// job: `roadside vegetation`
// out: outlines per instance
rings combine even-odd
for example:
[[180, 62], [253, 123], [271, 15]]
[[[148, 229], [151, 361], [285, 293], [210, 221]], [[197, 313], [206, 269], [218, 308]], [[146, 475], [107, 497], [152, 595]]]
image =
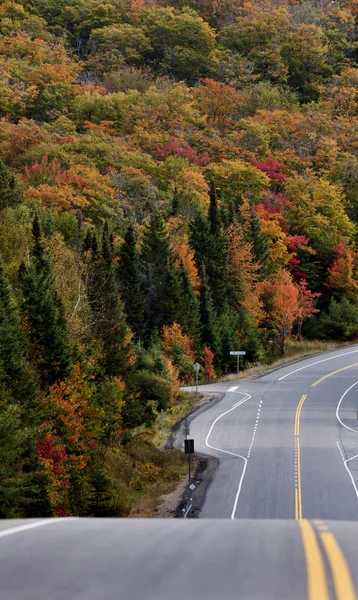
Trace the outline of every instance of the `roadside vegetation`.
[[356, 47], [357, 12], [354, 3], [308, 2], [254, 3], [150, 0], [3, 0], [0, 7], [0, 518], [75, 515], [127, 516], [138, 502], [170, 488], [181, 476], [183, 466], [181, 453], [161, 451], [160, 413], [163, 409], [166, 429], [187, 411], [191, 398], [181, 396], [179, 387], [193, 381], [193, 361], [200, 362], [199, 381], [214, 381], [236, 370], [229, 350], [245, 350], [245, 364], [252, 369], [358, 340], [357, 222], [358, 218], [358, 73]]

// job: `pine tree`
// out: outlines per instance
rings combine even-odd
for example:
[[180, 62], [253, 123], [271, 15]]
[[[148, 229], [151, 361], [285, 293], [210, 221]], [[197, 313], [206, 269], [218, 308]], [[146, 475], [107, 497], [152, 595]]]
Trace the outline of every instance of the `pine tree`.
[[[89, 275], [87, 285], [87, 292], [93, 318], [93, 332], [97, 340], [101, 342], [102, 350], [102, 360], [103, 376], [119, 376], [127, 371], [130, 360], [132, 350], [130, 333], [128, 329], [124, 313], [123, 304], [120, 297], [119, 288], [116, 278], [112, 244], [107, 225], [103, 231], [101, 251], [97, 251], [97, 244], [93, 242], [89, 268]], [[94, 235], [92, 242], [96, 239]]]
[[259, 215], [252, 209], [248, 225], [248, 241], [252, 242], [253, 246], [253, 252], [256, 259], [260, 266], [259, 271], [262, 279], [266, 276], [268, 272], [269, 246], [269, 241], [268, 237], [262, 229], [262, 224]]
[[11, 395], [17, 400], [26, 403], [36, 395], [36, 385], [35, 378], [27, 362], [27, 348], [25, 336], [22, 328], [20, 318], [17, 312], [15, 302], [10, 285], [5, 273], [1, 258], [0, 260], [0, 377], [7, 389], [11, 391]]
[[230, 351], [239, 349], [238, 347], [239, 343], [237, 334], [238, 328], [238, 319], [231, 307], [227, 306], [218, 320], [217, 326], [219, 331], [220, 341], [220, 349], [216, 357], [216, 361], [222, 371], [226, 373], [231, 372], [235, 365], [230, 354]]
[[174, 189], [170, 212], [170, 216], [177, 216], [179, 207], [179, 201], [177, 188]]
[[127, 320], [129, 326], [133, 332], [137, 341], [143, 339], [145, 327], [144, 320], [144, 301], [143, 294], [140, 283], [140, 260], [136, 245], [136, 237], [133, 227], [130, 225], [127, 230], [124, 239], [120, 252], [120, 261], [118, 269], [118, 273], [120, 281], [121, 295], [124, 303]]
[[8, 170], [0, 159], [0, 210], [9, 207], [13, 206], [21, 202], [21, 194], [17, 186], [15, 178]]
[[210, 231], [214, 236], [218, 233], [221, 227], [217, 198], [216, 189], [214, 181], [211, 181], [210, 186], [210, 202], [209, 206], [208, 217], [210, 225]]
[[228, 274], [227, 273], [227, 259], [226, 240], [223, 232], [221, 228], [215, 229], [215, 233], [211, 232], [212, 224], [209, 220], [199, 214], [190, 227], [190, 244], [193, 249], [196, 263], [200, 278], [202, 267], [206, 268], [205, 269], [207, 281], [215, 308], [218, 312], [222, 311], [225, 305], [227, 297]]
[[162, 325], [169, 325], [178, 320], [178, 312], [180, 308], [180, 286], [178, 274], [169, 245], [168, 235], [163, 218], [158, 211], [154, 211], [144, 232], [141, 255], [142, 273], [142, 288], [144, 292], [145, 302], [146, 337], [148, 342], [152, 335], [158, 333]]
[[22, 307], [26, 315], [30, 330], [30, 339], [33, 358], [41, 377], [43, 387], [51, 385], [56, 381], [62, 379], [68, 374], [70, 365], [70, 350], [67, 335], [63, 304], [55, 286], [49, 259], [46, 254], [39, 220], [36, 214], [33, 223], [33, 245], [30, 256], [30, 262], [28, 266], [22, 265], [20, 272], [20, 279], [23, 296]]
[[196, 296], [183, 260], [181, 260], [179, 273], [181, 288], [181, 307], [179, 319], [178, 321], [182, 327], [183, 333], [190, 336], [193, 340], [194, 346], [199, 347], [200, 337], [200, 322], [199, 303]]
[[209, 287], [207, 281], [205, 267], [202, 267], [201, 272], [200, 299], [200, 310], [201, 332], [201, 337], [202, 345], [210, 347], [215, 353], [218, 350], [219, 344], [218, 332], [216, 326], [216, 316], [214, 310]]

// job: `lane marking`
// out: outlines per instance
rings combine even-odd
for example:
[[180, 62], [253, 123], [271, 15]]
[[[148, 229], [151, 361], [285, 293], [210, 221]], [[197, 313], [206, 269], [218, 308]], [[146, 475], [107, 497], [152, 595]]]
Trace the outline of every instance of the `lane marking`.
[[299, 430], [300, 432], [300, 417], [303, 404], [308, 395], [303, 394], [298, 404], [296, 411], [294, 429], [294, 436], [295, 458], [295, 519], [298, 520], [302, 519], [302, 501], [301, 478], [300, 448]]
[[303, 394], [300, 400], [296, 410], [295, 424], [294, 431], [294, 435], [299, 435], [300, 423], [300, 416], [303, 404], [308, 395], [304, 394]]
[[[241, 455], [219, 448], [212, 446], [208, 441], [211, 434], [215, 425], [220, 419], [234, 410], [251, 398], [252, 395], [246, 394], [244, 398], [230, 409], [224, 412], [217, 417], [213, 422], [206, 437], [205, 442], [207, 447], [226, 454], [240, 458], [244, 461], [243, 471], [240, 478], [237, 491], [234, 502], [233, 507], [230, 518], [234, 520], [238, 502], [242, 487], [243, 480], [246, 472], [247, 464], [247, 458]], [[240, 393], [244, 395], [243, 392], [235, 392]]]
[[249, 448], [247, 456], [247, 460], [249, 458], [251, 453], [252, 447], [253, 446], [257, 430], [260, 414], [261, 409], [262, 399], [259, 405], [256, 417], [256, 419], [253, 434]]
[[233, 392], [239, 388], [239, 386], [234, 386], [230, 388], [226, 391], [229, 392]]
[[301, 531], [302, 540], [305, 554], [307, 570], [307, 584], [308, 600], [329, 600], [329, 596], [323, 560], [316, 536], [312, 526], [307, 520], [298, 520]]
[[314, 362], [294, 370], [279, 378], [278, 381], [280, 381], [293, 374], [308, 368], [315, 365], [338, 358], [358, 352], [358, 350], [342, 353], [338, 355], [317, 361]]
[[61, 523], [65, 521], [72, 520], [76, 519], [76, 517], [68, 517], [66, 518], [57, 518], [49, 519], [41, 521], [34, 522], [24, 525], [15, 527], [1, 531], [0, 532], [0, 538], [36, 528], [52, 524]]
[[332, 574], [333, 582], [336, 598], [336, 600], [357, 600], [355, 591], [350, 571], [342, 550], [335, 537], [330, 531], [320, 533], [320, 537], [326, 553]]
[[311, 387], [315, 387], [316, 386], [323, 381], [328, 378], [338, 373], [354, 367], [357, 366], [358, 366], [358, 363], [353, 363], [355, 364], [352, 364], [336, 370], [325, 375], [316, 381], [311, 385]]
[[351, 461], [358, 458], [358, 454], [346, 460], [342, 449], [338, 441], [336, 443], [339, 450], [345, 467], [351, 480], [353, 486], [358, 500], [358, 489], [353, 476], [350, 469], [349, 468], [347, 463]]
[[340, 424], [347, 429], [355, 433], [358, 433], [358, 431], [345, 425], [340, 418], [339, 413], [340, 407], [343, 400], [347, 393], [354, 387], [358, 384], [358, 381], [357, 381], [346, 390], [340, 399], [337, 406], [336, 413], [336, 417]]

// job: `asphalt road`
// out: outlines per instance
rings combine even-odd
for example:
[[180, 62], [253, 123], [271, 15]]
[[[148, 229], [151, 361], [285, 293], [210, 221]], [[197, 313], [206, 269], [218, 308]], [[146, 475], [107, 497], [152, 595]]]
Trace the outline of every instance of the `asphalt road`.
[[354, 585], [358, 590], [358, 576], [355, 572], [358, 524], [354, 523], [269, 520], [152, 520], [55, 519], [45, 522], [0, 522], [0, 596], [2, 600], [178, 600], [311, 600], [356, 600]]
[[202, 387], [207, 391], [226, 391], [221, 401], [201, 414], [191, 422], [191, 435], [195, 440], [195, 450], [219, 457], [219, 467], [207, 494], [201, 514], [202, 518], [289, 519], [299, 518], [358, 521], [358, 345], [284, 366], [256, 379]]
[[358, 345], [289, 365], [254, 380], [208, 386], [208, 390], [225, 391], [223, 399], [194, 419], [191, 424], [191, 433], [195, 440], [196, 449], [219, 457], [219, 467], [207, 494], [200, 519], [173, 520], [97, 519], [51, 519], [43, 521], [0, 521], [0, 600], [11, 600], [224, 600], [358, 600], [358, 423], [357, 419], [358, 391]]

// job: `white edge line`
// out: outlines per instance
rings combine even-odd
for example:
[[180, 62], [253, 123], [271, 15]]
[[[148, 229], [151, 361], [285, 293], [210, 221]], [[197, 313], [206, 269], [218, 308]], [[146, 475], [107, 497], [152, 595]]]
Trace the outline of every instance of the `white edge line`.
[[239, 388], [239, 386], [232, 386], [234, 387], [230, 387], [227, 391], [228, 392], [233, 392]]
[[[358, 490], [355, 481], [351, 472], [347, 464], [350, 461], [354, 459], [358, 458], [358, 454], [346, 460], [343, 460], [344, 465], [348, 473], [355, 491], [358, 500]], [[340, 447], [339, 443], [337, 441], [337, 445], [339, 449], [341, 454], [343, 454], [343, 452]]]
[[280, 381], [293, 374], [300, 371], [308, 368], [315, 365], [328, 361], [358, 352], [358, 350], [354, 350], [354, 351], [347, 352], [324, 359], [311, 363], [300, 368], [294, 370], [279, 378], [278, 381]]
[[188, 508], [184, 514], [183, 518], [186, 518], [190, 509], [191, 509], [192, 505], [192, 500]]
[[70, 520], [77, 519], [72, 517], [56, 518], [39, 521], [20, 526], [7, 529], [0, 532], [0, 537], [3, 537], [39, 527], [62, 522]]
[[[242, 474], [239, 483], [238, 489], [236, 494], [232, 512], [230, 518], [234, 520], [238, 501], [241, 492], [242, 484], [246, 470], [247, 464], [247, 458], [241, 455], [215, 447], [209, 444], [208, 440], [216, 423], [224, 416], [234, 410], [239, 406], [251, 398], [251, 395], [247, 394], [241, 401], [237, 403], [230, 409], [221, 414], [216, 418], [212, 424], [206, 437], [205, 442], [206, 446], [212, 449], [240, 458], [244, 461], [244, 466]], [[242, 394], [244, 392], [236, 392]]]
[[343, 423], [339, 415], [339, 410], [342, 402], [347, 393], [354, 387], [358, 384], [358, 381], [357, 381], [349, 387], [344, 393], [341, 397], [338, 403], [336, 411], [336, 417], [340, 424], [348, 430], [352, 431], [354, 433], [358, 433], [358, 431], [349, 427]]

